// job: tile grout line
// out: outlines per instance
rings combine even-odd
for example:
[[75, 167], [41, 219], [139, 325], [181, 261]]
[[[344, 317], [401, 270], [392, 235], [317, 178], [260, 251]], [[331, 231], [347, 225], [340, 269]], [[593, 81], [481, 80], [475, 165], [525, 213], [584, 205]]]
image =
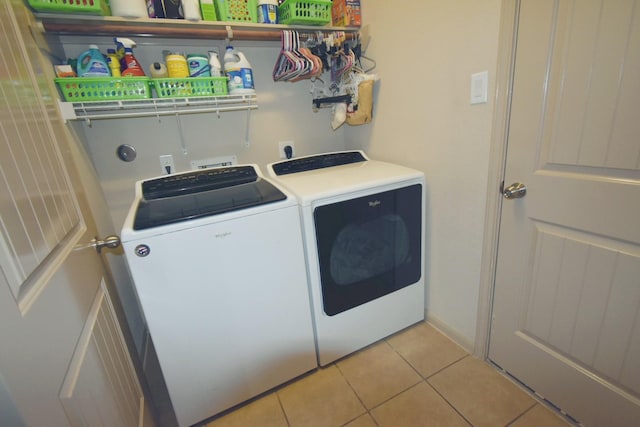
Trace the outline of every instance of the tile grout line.
[[531, 411], [539, 404], [534, 400], [532, 406], [527, 409], [506, 424], [507, 427], [512, 425], [518, 420], [525, 416], [525, 414], [526, 414]]
[[473, 427], [473, 423], [454, 405], [441, 393], [430, 383], [429, 383], [427, 379], [424, 379], [425, 383], [449, 405], [463, 420], [469, 424], [469, 426]]
[[281, 400], [280, 395], [277, 391], [274, 391], [274, 395], [275, 394], [278, 401], [278, 403], [283, 414], [285, 419], [285, 421], [288, 427], [291, 427], [291, 423], [289, 420], [289, 418]]
[[365, 413], [359, 415], [343, 424], [342, 426], [345, 426], [366, 414], [368, 414], [377, 426], [380, 426], [375, 418], [374, 418], [366, 404], [364, 403], [359, 395], [353, 386], [349, 381], [340, 368], [337, 362], [331, 363], [334, 365], [340, 374], [352, 391], [365, 410]]
[[429, 376], [424, 378], [427, 380], [432, 377], [440, 373], [458, 363], [467, 358], [472, 357], [474, 357], [472, 355], [467, 353], [467, 354], [460, 358], [445, 366], [429, 375]]
[[400, 353], [397, 350], [388, 340], [389, 339], [384, 339], [384, 341], [401, 359], [411, 367], [418, 376], [424, 380], [425, 379], [423, 375]]
[[[399, 353], [395, 347], [386, 338], [380, 341], [382, 341], [398, 355], [421, 379], [421, 380], [391, 396], [370, 409], [366, 406], [354, 388], [348, 380], [336, 362], [334, 362], [336, 367], [363, 406], [366, 410], [366, 412], [377, 425], [379, 425], [376, 419], [371, 412], [373, 410], [383, 405], [404, 393], [410, 390], [423, 382], [432, 389], [466, 422], [472, 427], [473, 425], [463, 414], [432, 385], [428, 382], [428, 378], [433, 376], [452, 366], [466, 358], [471, 356], [469, 353], [436, 371], [426, 377], [421, 374], [403, 355]], [[353, 419], [342, 426], [344, 426], [356, 419]]]
[[[428, 379], [434, 376], [448, 368], [465, 359], [471, 356], [469, 353], [436, 371], [427, 376], [423, 376], [405, 357], [396, 350], [394, 346], [385, 339], [385, 341], [399, 356], [403, 360], [417, 373], [425, 384], [436, 392], [457, 414], [461, 416], [463, 420], [473, 427], [473, 425], [463, 414], [430, 383], [429, 383]], [[413, 387], [417, 386], [415, 385], [408, 388], [406, 391]], [[395, 397], [405, 391], [398, 393]]]

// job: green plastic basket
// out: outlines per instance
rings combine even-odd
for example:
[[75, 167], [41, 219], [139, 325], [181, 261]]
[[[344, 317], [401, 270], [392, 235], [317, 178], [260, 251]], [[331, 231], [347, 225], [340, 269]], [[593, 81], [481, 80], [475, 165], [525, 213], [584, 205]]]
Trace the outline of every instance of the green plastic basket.
[[80, 77], [73, 78], [56, 78], [55, 81], [59, 88], [65, 100], [70, 102], [142, 99], [151, 98], [150, 81], [149, 77], [128, 77], [118, 78], [100, 77], [96, 78]]
[[108, 0], [27, 0], [32, 9], [38, 12], [63, 13], [76, 13], [102, 15], [107, 16], [111, 14]]
[[200, 8], [203, 20], [208, 21], [216, 21], [218, 20], [214, 2], [216, 0], [205, 0], [200, 2]]
[[157, 98], [175, 98], [213, 96], [218, 96], [227, 95], [228, 91], [226, 77], [190, 77], [188, 78], [160, 78], [152, 79], [152, 84], [155, 90]]
[[287, 0], [280, 5], [278, 10], [279, 16], [279, 23], [287, 25], [295, 24], [304, 25], [325, 25], [330, 23], [332, 18], [331, 10], [332, 4], [332, 0]]
[[216, 0], [216, 6], [218, 19], [221, 21], [257, 22], [257, 0]]

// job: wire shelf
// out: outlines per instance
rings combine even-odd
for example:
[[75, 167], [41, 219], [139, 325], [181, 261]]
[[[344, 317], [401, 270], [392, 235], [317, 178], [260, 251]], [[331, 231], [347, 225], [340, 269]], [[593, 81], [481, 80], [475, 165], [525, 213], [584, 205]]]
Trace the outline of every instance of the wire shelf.
[[205, 113], [214, 113], [219, 114], [223, 112], [253, 110], [258, 108], [256, 94], [250, 95], [234, 95], [186, 98], [154, 98], [134, 100], [119, 100], [76, 102], [60, 102], [60, 109], [65, 120], [91, 120], [124, 118], [149, 117]]

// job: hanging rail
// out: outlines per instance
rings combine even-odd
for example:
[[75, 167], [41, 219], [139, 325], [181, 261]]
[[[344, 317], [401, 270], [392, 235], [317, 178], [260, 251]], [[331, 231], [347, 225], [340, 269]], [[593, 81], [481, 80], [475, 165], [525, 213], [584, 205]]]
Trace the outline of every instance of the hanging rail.
[[203, 39], [221, 39], [268, 41], [280, 41], [282, 29], [296, 29], [302, 37], [314, 36], [319, 31], [327, 34], [336, 31], [342, 31], [346, 33], [347, 39], [355, 39], [358, 35], [358, 28], [299, 26], [209, 21], [192, 22], [183, 20], [163, 19], [137, 19], [129, 20], [117, 17], [75, 16], [71, 17], [57, 14], [36, 14], [44, 31], [64, 35], [118, 36], [124, 35], [137, 36], [156, 36], [176, 38]]

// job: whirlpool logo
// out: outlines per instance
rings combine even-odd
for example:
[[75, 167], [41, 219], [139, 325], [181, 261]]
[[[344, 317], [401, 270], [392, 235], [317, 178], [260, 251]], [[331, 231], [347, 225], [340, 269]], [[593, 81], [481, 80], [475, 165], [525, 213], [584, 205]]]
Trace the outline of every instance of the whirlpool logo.
[[215, 234], [215, 238], [222, 239], [226, 238], [232, 234], [231, 232], [225, 232], [223, 233]]
[[381, 203], [381, 201], [380, 200], [376, 200], [374, 201], [369, 201], [368, 203], [369, 207], [376, 207], [380, 205]]

